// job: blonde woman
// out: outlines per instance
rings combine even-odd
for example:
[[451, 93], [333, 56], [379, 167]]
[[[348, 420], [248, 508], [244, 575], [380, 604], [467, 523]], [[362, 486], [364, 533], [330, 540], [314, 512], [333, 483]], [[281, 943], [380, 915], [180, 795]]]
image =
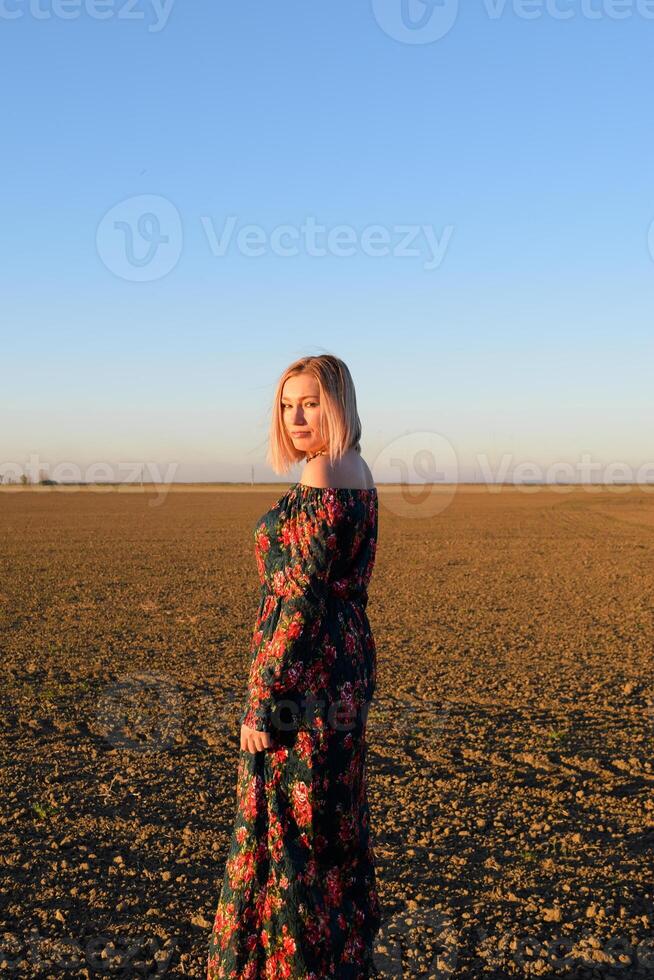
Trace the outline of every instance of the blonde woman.
[[270, 978], [360, 980], [379, 975], [372, 958], [373, 940], [381, 924], [366, 786], [366, 718], [376, 684], [376, 653], [366, 608], [377, 543], [378, 499], [371, 472], [359, 453], [361, 430], [352, 378], [345, 363], [331, 354], [304, 358], [290, 365], [278, 381], [272, 416], [269, 461], [277, 473], [304, 459], [302, 475], [254, 525], [254, 549], [262, 590], [250, 651], [252, 656], [241, 726], [234, 827], [209, 946], [207, 980]]

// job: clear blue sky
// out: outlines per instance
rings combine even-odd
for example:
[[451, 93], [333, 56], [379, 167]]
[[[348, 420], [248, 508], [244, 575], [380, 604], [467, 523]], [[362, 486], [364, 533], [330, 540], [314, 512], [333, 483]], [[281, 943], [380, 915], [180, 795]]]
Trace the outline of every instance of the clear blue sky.
[[[654, 82], [654, 23], [634, 1], [619, 20], [608, 0], [552, 0], [537, 19], [526, 19], [512, 3], [466, 0], [449, 31], [429, 43], [417, 43], [420, 27], [402, 27], [399, 0], [261, 3], [144, 4], [105, 1], [106, 20], [80, 1], [3, 0], [0, 38], [5, 101], [1, 184], [2, 462], [26, 463], [32, 453], [44, 464], [105, 462], [115, 470], [128, 461], [154, 461], [178, 480], [275, 477], [264, 461], [271, 394], [280, 370], [301, 354], [331, 351], [348, 362], [357, 385], [365, 454], [378, 480], [398, 478], [384, 462], [390, 444], [411, 454], [416, 432], [431, 431], [454, 448], [461, 478], [475, 476], [478, 455], [547, 464], [582, 458], [638, 466], [651, 460], [654, 265], [647, 240], [654, 213], [654, 134], [650, 99]], [[347, 225], [352, 255], [313, 255], [303, 228], [309, 220], [330, 230]], [[250, 255], [235, 238], [244, 225], [258, 225], [263, 255]], [[290, 225], [298, 254], [284, 256], [269, 236]], [[363, 241], [381, 225], [389, 254], [375, 256]], [[212, 250], [230, 215], [236, 232], [222, 255]], [[413, 256], [398, 254], [403, 226], [414, 227]], [[429, 250], [424, 226], [444, 248], [437, 265]], [[151, 264], [146, 255], [153, 236], [167, 240]], [[430, 12], [420, 0], [409, 0], [414, 23]], [[433, 17], [457, 13], [450, 0]], [[552, 15], [556, 9], [573, 11], [569, 20]]]

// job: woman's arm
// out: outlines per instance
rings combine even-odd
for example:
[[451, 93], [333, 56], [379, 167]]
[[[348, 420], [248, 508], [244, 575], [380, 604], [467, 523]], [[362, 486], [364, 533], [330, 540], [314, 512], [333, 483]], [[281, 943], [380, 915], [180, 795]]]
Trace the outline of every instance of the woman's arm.
[[[314, 640], [317, 636], [325, 610], [329, 589], [329, 573], [338, 551], [338, 528], [345, 518], [346, 508], [328, 489], [317, 489], [317, 492], [300, 492], [278, 529], [286, 560], [274, 577], [275, 592], [281, 596], [278, 606], [278, 618], [272, 633], [264, 628], [254, 634], [251, 651], [253, 655], [249, 674], [246, 703], [241, 719], [242, 724], [259, 732], [272, 733], [279, 722], [274, 710], [281, 700], [297, 702], [305, 673], [314, 658]], [[297, 703], [297, 711], [301, 711], [302, 703]]]

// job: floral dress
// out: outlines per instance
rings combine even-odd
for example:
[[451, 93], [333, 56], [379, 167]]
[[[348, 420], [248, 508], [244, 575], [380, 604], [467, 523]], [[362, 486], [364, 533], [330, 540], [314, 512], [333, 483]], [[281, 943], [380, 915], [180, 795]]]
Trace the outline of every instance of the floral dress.
[[258, 980], [264, 978], [363, 980], [378, 975], [372, 959], [373, 940], [381, 925], [366, 785], [366, 720], [376, 683], [376, 653], [366, 608], [377, 543], [378, 498], [376, 489], [318, 488], [296, 482], [255, 525], [253, 542], [262, 591], [250, 651], [252, 657], [241, 723], [271, 734], [271, 747], [255, 753], [240, 750], [236, 783], [236, 813], [219, 902], [209, 942], [207, 980]]

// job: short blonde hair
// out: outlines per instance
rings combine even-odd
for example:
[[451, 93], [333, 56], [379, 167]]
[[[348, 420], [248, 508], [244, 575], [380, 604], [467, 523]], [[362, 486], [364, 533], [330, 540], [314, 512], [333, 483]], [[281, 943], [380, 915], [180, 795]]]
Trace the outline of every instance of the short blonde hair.
[[348, 367], [342, 360], [331, 354], [303, 357], [290, 364], [282, 374], [276, 387], [272, 412], [267, 460], [276, 473], [284, 473], [293, 465], [305, 457], [306, 453], [295, 447], [283, 423], [282, 396], [284, 385], [288, 378], [304, 373], [313, 375], [319, 386], [321, 413], [321, 435], [329, 451], [329, 458], [332, 463], [351, 448], [360, 453], [361, 424], [357, 409], [355, 387]]

